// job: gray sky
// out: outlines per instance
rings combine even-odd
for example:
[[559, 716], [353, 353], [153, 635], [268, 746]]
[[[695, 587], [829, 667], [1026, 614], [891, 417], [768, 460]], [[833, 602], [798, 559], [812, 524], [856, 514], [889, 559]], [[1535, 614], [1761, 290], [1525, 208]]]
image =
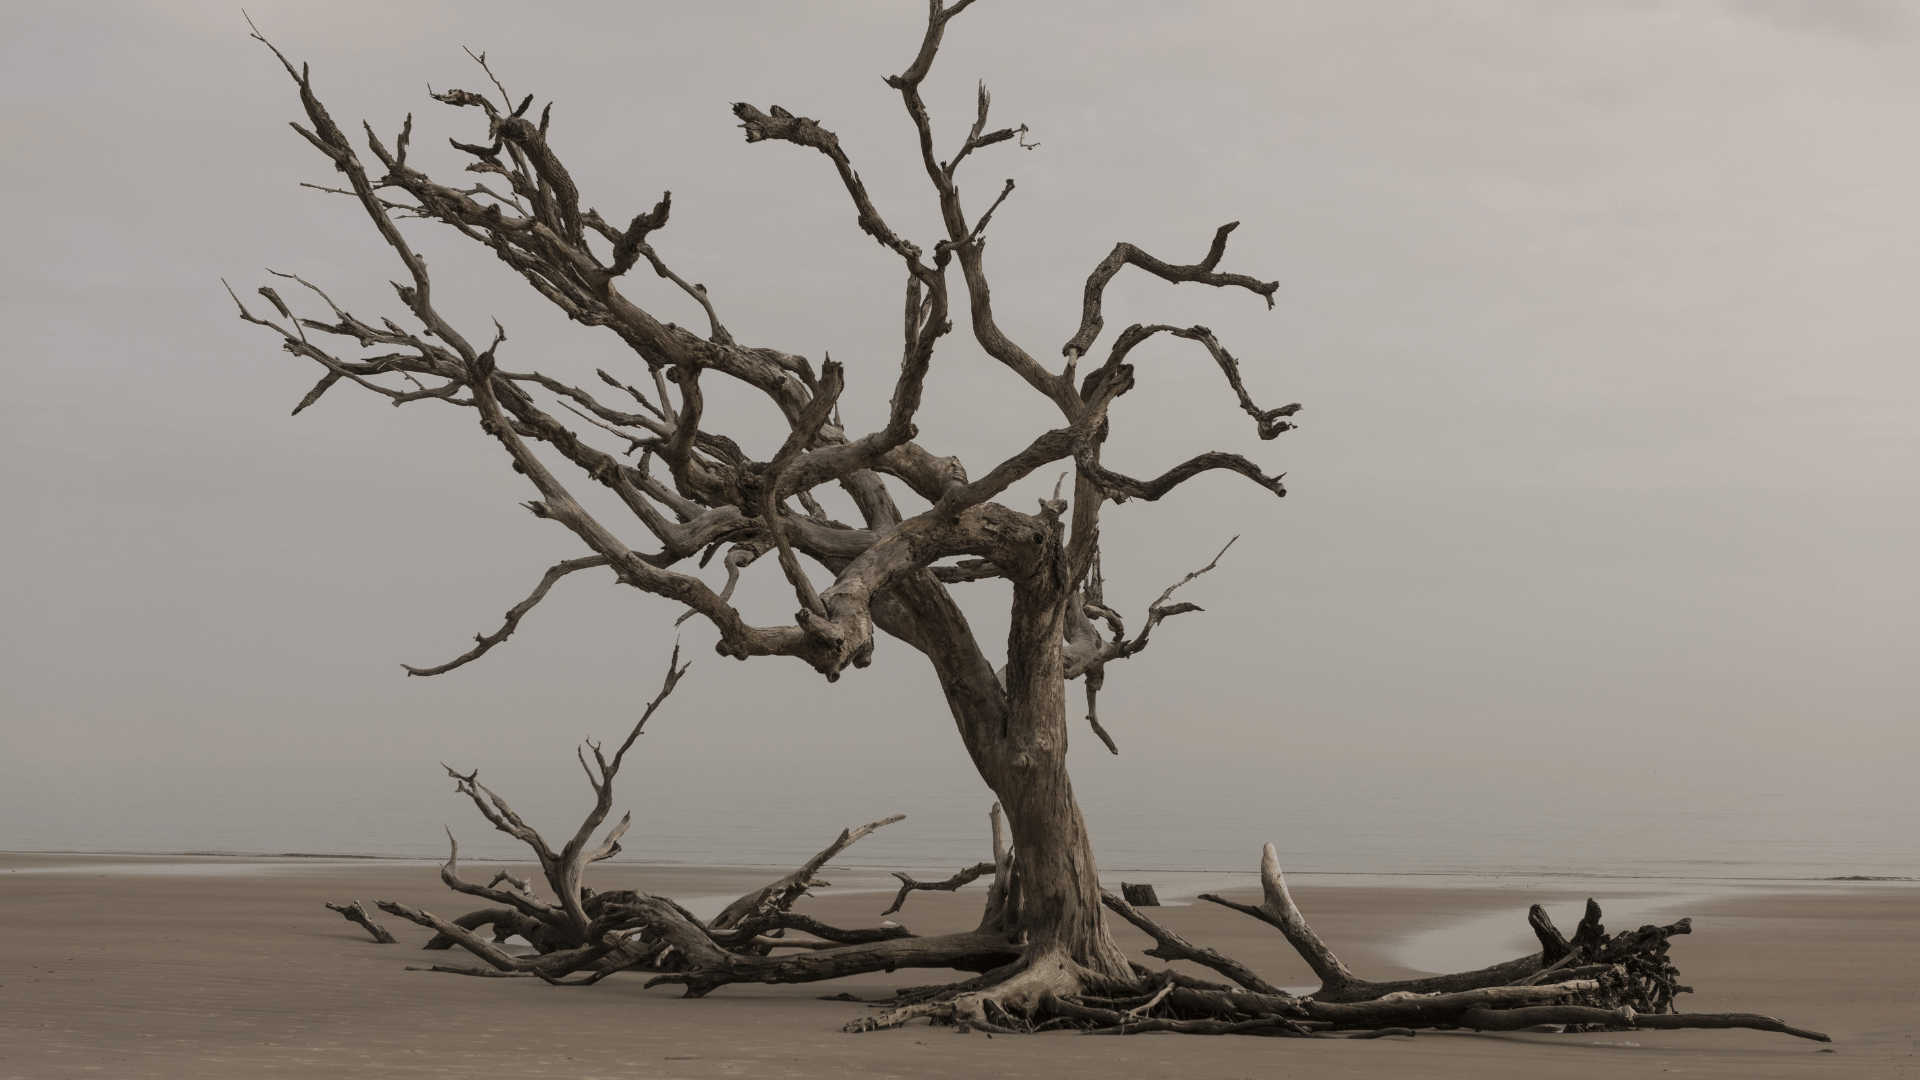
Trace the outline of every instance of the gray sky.
[[[1204, 354], [1173, 341], [1136, 354], [1142, 385], [1118, 410], [1112, 461], [1138, 475], [1207, 448], [1243, 451], [1290, 478], [1284, 502], [1217, 474], [1157, 504], [1116, 507], [1107, 519], [1109, 594], [1130, 616], [1237, 533], [1241, 544], [1186, 595], [1209, 610], [1168, 623], [1149, 651], [1111, 674], [1103, 714], [1124, 752], [1112, 759], [1076, 724], [1074, 773], [1095, 829], [1140, 801], [1183, 807], [1198, 827], [1232, 807], [1250, 844], [1367, 799], [1449, 804], [1546, 797], [1592, 812], [1690, 787], [1716, 797], [1781, 796], [1838, 836], [1858, 800], [1901, 809], [1915, 756], [1920, 347], [1920, 7], [1869, 0], [1017, 4], [986, 0], [952, 25], [928, 93], [943, 144], [958, 144], [983, 78], [1002, 124], [1028, 123], [1041, 148], [982, 151], [961, 174], [976, 214], [1009, 175], [1020, 185], [988, 233], [1001, 324], [1043, 358], [1073, 333], [1085, 273], [1121, 238], [1179, 263], [1198, 258], [1217, 224], [1240, 219], [1225, 266], [1282, 283], [1274, 313], [1254, 298], [1123, 274], [1109, 294], [1109, 335], [1132, 321], [1208, 324], [1243, 361], [1262, 404], [1303, 401], [1302, 429], [1260, 444]], [[289, 420], [317, 372], [234, 318], [219, 278], [250, 295], [270, 267], [307, 276], [364, 316], [400, 314], [384, 282], [400, 273], [356, 206], [297, 186], [333, 175], [285, 123], [300, 116], [293, 88], [229, 3], [164, 3], [9, 3], [0, 15], [0, 69], [14, 133], [0, 170], [12, 222], [0, 273], [3, 454], [0, 847], [185, 848], [249, 820], [293, 846], [379, 850], [462, 817], [433, 778], [444, 758], [562, 815], [581, 799], [570, 742], [619, 735], [657, 683], [677, 611], [601, 578], [568, 580], [485, 662], [436, 680], [404, 679], [397, 664], [449, 659], [576, 546], [517, 507], [527, 490], [461, 409], [389, 406], [343, 388]], [[896, 229], [928, 241], [936, 217], [897, 98], [878, 81], [906, 64], [922, 28], [920, 4], [551, 4], [540, 23], [504, 3], [264, 3], [248, 11], [290, 57], [307, 60], [336, 119], [393, 134], [412, 110], [418, 159], [445, 178], [463, 163], [444, 138], [477, 139], [475, 118], [426, 99], [425, 87], [481, 86], [461, 46], [487, 51], [510, 91], [555, 101], [554, 135], [590, 202], [614, 219], [675, 193], [661, 254], [711, 292], [738, 338], [848, 364], [850, 426], [878, 426], [897, 362], [897, 268], [860, 232], [827, 162], [794, 147], [744, 144], [727, 103], [779, 104], [837, 131]], [[693, 621], [681, 629], [696, 668], [654, 730], [628, 792], [644, 834], [729, 801], [810, 836], [898, 809], [969, 829], [985, 803], [923, 662], [898, 642], [833, 687], [794, 661], [725, 662]], [[590, 381], [593, 366], [637, 366], [605, 337], [567, 324], [493, 260], [417, 225], [445, 309], [469, 328], [506, 323], [505, 363]], [[1048, 423], [1043, 405], [968, 342], [963, 327], [937, 359], [920, 441], [981, 471]], [[763, 405], [719, 393], [709, 424], [770, 452]], [[767, 562], [745, 603], [762, 622], [785, 621], [792, 602]], [[978, 584], [970, 607], [984, 640], [1004, 634], [1004, 592]], [[665, 317], [693, 321], [684, 300], [638, 280], [632, 292]]]

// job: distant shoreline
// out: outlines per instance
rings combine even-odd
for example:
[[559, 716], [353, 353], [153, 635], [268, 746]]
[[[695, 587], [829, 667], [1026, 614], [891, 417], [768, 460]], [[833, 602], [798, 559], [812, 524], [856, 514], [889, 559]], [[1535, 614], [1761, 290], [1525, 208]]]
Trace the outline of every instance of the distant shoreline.
[[[1570, 884], [1585, 881], [1631, 882], [1810, 883], [1920, 883], [1920, 876], [1852, 875], [1811, 877], [1789, 876], [1745, 876], [1661, 873], [1574, 873], [1562, 871], [1519, 872], [1507, 870], [1483, 871], [1377, 871], [1349, 870], [1327, 871], [1288, 868], [1289, 877], [1424, 879], [1430, 881], [1465, 878], [1477, 882], [1504, 880]], [[53, 856], [150, 859], [189, 858], [252, 860], [348, 860], [405, 864], [439, 865], [445, 861], [439, 857], [348, 853], [180, 851], [158, 852], [0, 849], [0, 856]], [[758, 869], [791, 865], [777, 862], [758, 863], [617, 859], [600, 865], [641, 868], [650, 867], [685, 869]], [[1158, 867], [1102, 867], [1101, 874], [1199, 874], [1248, 875], [1249, 871]], [[846, 869], [884, 871], [926, 869], [922, 865], [836, 861], [832, 866]], [[461, 861], [476, 864], [521, 865], [532, 860], [469, 855]]]

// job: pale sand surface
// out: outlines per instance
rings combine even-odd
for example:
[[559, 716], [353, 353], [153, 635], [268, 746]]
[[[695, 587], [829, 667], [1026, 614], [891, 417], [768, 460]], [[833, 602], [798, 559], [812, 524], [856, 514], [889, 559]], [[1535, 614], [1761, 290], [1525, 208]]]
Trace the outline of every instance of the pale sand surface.
[[[873, 998], [902, 986], [945, 980], [940, 972], [906, 971], [802, 987], [730, 986], [696, 1002], [623, 974], [589, 989], [405, 971], [406, 964], [459, 955], [420, 953], [426, 931], [383, 917], [403, 944], [379, 947], [321, 903], [397, 898], [449, 916], [477, 906], [444, 890], [428, 863], [0, 854], [0, 914], [12, 935], [0, 973], [0, 1077], [630, 1077], [1003, 1076], [1132, 1078], [1665, 1076], [1920, 1077], [1920, 889], [1905, 885], [1785, 884], [1731, 888], [1614, 883], [1614, 898], [1683, 893], [1697, 933], [1675, 941], [1679, 968], [1700, 993], [1681, 1000], [1689, 1011], [1759, 1011], [1835, 1036], [1832, 1046], [1739, 1030], [1581, 1035], [1433, 1033], [1363, 1042], [1179, 1036], [1090, 1037], [1071, 1034], [995, 1038], [921, 1026], [852, 1036], [837, 1029], [863, 1006], [815, 999], [841, 990]], [[1376, 979], [1412, 974], [1399, 964], [1423, 931], [1480, 925], [1501, 909], [1521, 924], [1527, 903], [1579, 900], [1593, 888], [1559, 883], [1442, 888], [1301, 879], [1293, 892], [1318, 930], [1353, 968]], [[1235, 955], [1281, 986], [1313, 981], [1274, 931], [1250, 918], [1205, 903], [1161, 908], [1156, 916], [1191, 940]], [[717, 903], [778, 876], [775, 869], [615, 867], [602, 867], [594, 882]], [[854, 869], [826, 874], [837, 884], [801, 909], [840, 925], [872, 925], [889, 898], [884, 874]], [[972, 888], [957, 895], [916, 893], [899, 919], [922, 934], [972, 926], [982, 895]], [[1125, 874], [1189, 896], [1206, 876]], [[1121, 925], [1122, 943], [1136, 956], [1147, 939]], [[490, 876], [497, 866], [475, 863], [467, 876]]]

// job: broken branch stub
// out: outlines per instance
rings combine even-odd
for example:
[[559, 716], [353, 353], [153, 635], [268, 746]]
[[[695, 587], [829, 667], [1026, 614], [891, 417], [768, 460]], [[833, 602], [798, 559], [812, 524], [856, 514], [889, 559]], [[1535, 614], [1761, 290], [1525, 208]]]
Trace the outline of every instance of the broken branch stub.
[[393, 944], [398, 943], [391, 933], [373, 920], [360, 901], [356, 900], [346, 906], [327, 902], [326, 907], [340, 914], [348, 921], [359, 925], [368, 931], [376, 943], [385, 944]]

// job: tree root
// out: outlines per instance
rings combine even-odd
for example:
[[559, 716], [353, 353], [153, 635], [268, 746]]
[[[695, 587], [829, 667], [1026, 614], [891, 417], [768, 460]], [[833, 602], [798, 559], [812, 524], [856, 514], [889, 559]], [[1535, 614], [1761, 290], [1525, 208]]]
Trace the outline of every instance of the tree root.
[[1036, 1030], [1036, 1021], [1044, 1018], [1054, 1002], [1091, 990], [1114, 990], [1117, 983], [1079, 964], [1061, 951], [1051, 950], [1027, 958], [964, 984], [939, 989], [921, 1000], [849, 1022], [843, 1029], [848, 1032], [864, 1032], [901, 1026], [923, 1016], [938, 1024], [1001, 1033], [1021, 1033]]
[[1824, 1034], [1790, 1026], [1777, 1019], [1757, 1014], [1732, 1013], [1712, 1014], [1641, 1014], [1628, 1007], [1613, 1010], [1570, 1005], [1510, 1009], [1506, 1010], [1473, 1009], [1460, 1013], [1459, 1026], [1484, 1031], [1513, 1031], [1541, 1025], [1585, 1025], [1610, 1030], [1720, 1029], [1741, 1028], [1781, 1033], [1813, 1041], [1830, 1042], [1831, 1038]]
[[953, 891], [983, 876], [996, 870], [996, 863], [985, 862], [960, 870], [949, 878], [938, 882], [920, 882], [903, 872], [894, 872], [894, 876], [903, 883], [892, 905], [881, 913], [882, 917], [900, 912], [911, 892], [928, 890]]
[[725, 950], [702, 928], [659, 897], [642, 897], [625, 909], [654, 935], [670, 944], [686, 960], [689, 970], [658, 975], [645, 985], [682, 984], [688, 997], [700, 997], [723, 985], [736, 982], [785, 983], [808, 982], [900, 968], [950, 968], [969, 965], [998, 968], [1022, 950], [998, 933], [973, 932], [924, 938], [910, 936], [775, 957], [746, 954]]
[[1296, 997], [1278, 990], [1236, 961], [1185, 940], [1110, 893], [1102, 896], [1107, 906], [1153, 937], [1157, 944], [1146, 955], [1201, 963], [1232, 978], [1242, 989], [1210, 984], [1168, 970], [1156, 991], [1128, 996], [1060, 995], [1043, 1002], [1043, 1014], [1028, 1016], [1037, 1029], [1076, 1028], [1094, 1034], [1177, 1033], [1370, 1038], [1412, 1034], [1419, 1029], [1506, 1031], [1561, 1027], [1612, 1030], [1745, 1028], [1828, 1042], [1828, 1037], [1755, 1014], [1678, 1014], [1671, 1005], [1675, 994], [1687, 992], [1668, 956], [1670, 938], [1691, 933], [1690, 920], [1608, 935], [1594, 900], [1571, 940], [1561, 935], [1537, 904], [1527, 918], [1542, 944], [1541, 952], [1476, 971], [1386, 983], [1363, 980], [1346, 967], [1310, 927], [1289, 894], [1272, 845], [1264, 847], [1262, 863], [1263, 903], [1249, 906], [1207, 894], [1201, 897], [1273, 924], [1323, 981], [1312, 996]]

